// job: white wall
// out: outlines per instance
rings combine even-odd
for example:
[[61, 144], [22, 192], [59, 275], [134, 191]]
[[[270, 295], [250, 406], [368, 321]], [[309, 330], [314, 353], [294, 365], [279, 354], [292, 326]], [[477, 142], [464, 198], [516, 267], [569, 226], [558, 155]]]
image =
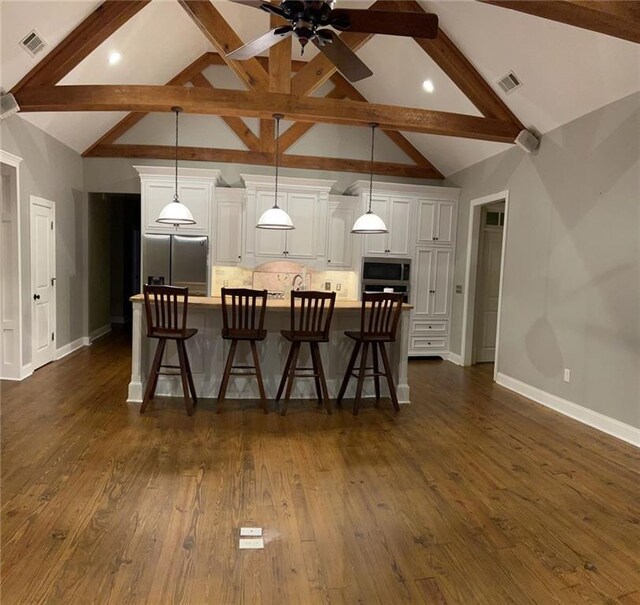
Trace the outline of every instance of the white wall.
[[[504, 190], [510, 191], [502, 322], [498, 371], [536, 388], [635, 427], [640, 427], [640, 92], [584, 116], [545, 135], [538, 155], [527, 155], [516, 147], [453, 175], [450, 180], [462, 187], [459, 216], [455, 284], [464, 284], [469, 200]], [[454, 297], [451, 345], [452, 352], [460, 354], [463, 294]], [[563, 368], [571, 369], [571, 383], [563, 382]]]
[[83, 165], [81, 156], [38, 128], [24, 120], [17, 114], [0, 122], [0, 148], [21, 157], [23, 161], [20, 166], [21, 241], [23, 293], [23, 364], [31, 362], [31, 322], [30, 219], [30, 196], [34, 195], [54, 201], [56, 205], [56, 262], [57, 344], [59, 348], [85, 335], [87, 326], [86, 280], [86, 196], [84, 192]]

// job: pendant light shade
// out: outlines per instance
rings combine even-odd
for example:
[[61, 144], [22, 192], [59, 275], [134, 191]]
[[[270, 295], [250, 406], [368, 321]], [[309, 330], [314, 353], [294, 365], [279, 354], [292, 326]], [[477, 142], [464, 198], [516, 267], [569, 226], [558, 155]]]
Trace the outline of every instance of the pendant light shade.
[[181, 225], [191, 225], [196, 223], [190, 210], [183, 204], [179, 201], [178, 194], [178, 119], [179, 113], [183, 110], [179, 107], [175, 107], [171, 109], [175, 114], [176, 133], [175, 156], [175, 188], [174, 199], [163, 208], [156, 220], [157, 223], [163, 224], [172, 225], [177, 227]]
[[275, 156], [275, 189], [274, 206], [263, 213], [256, 224], [256, 228], [276, 230], [291, 230], [295, 228], [289, 215], [282, 209], [278, 205], [278, 180], [279, 156], [278, 152], [279, 130], [279, 123], [283, 116], [280, 114], [273, 114], [276, 121], [276, 126], [275, 141], [276, 145]]
[[380, 217], [372, 212], [372, 196], [373, 182], [374, 160], [374, 146], [375, 128], [379, 125], [376, 123], [371, 123], [371, 147], [369, 201], [368, 207], [368, 211], [357, 219], [354, 224], [351, 233], [358, 234], [381, 234], [388, 233], [385, 223]]

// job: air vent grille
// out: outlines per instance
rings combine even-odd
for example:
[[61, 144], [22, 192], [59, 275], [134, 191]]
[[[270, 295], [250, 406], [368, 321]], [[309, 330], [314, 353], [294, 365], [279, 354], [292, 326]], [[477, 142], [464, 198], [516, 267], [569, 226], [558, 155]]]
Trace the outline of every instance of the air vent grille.
[[32, 56], [35, 56], [45, 48], [46, 42], [34, 28], [27, 36], [21, 40], [20, 44], [22, 48]]
[[511, 71], [507, 74], [497, 82], [500, 87], [505, 94], [509, 94], [523, 85], [513, 71]]

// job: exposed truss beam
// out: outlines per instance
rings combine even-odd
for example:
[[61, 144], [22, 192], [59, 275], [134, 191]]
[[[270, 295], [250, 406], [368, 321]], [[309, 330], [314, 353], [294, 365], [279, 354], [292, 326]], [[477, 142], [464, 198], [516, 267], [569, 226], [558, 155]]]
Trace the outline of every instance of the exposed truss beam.
[[[288, 36], [269, 49], [268, 67], [270, 84], [269, 88], [270, 92], [291, 93], [291, 83], [292, 61], [291, 57], [292, 49], [292, 36]], [[284, 20], [275, 15], [271, 15], [270, 22], [270, 28], [278, 27], [284, 24]]]
[[194, 87], [127, 85], [82, 85], [41, 87], [23, 89], [16, 97], [23, 112], [61, 111], [128, 111], [169, 112], [173, 106], [179, 106], [189, 113], [245, 117], [270, 118], [274, 113], [281, 113], [289, 120], [365, 126], [374, 121], [385, 129], [512, 143], [519, 132], [519, 127], [511, 122], [460, 114], [347, 100], [295, 96], [278, 93], [229, 90], [211, 90]]
[[242, 40], [231, 27], [220, 13], [209, 0], [179, 0], [181, 5], [215, 48], [232, 70], [252, 89], [267, 90], [269, 86], [269, 76], [258, 60], [254, 58], [244, 61], [234, 61], [226, 58], [227, 53], [243, 45]]
[[640, 2], [635, 0], [519, 0], [479, 0], [487, 3], [532, 15], [560, 22], [640, 44]]
[[[275, 153], [222, 149], [212, 149], [197, 147], [179, 147], [178, 152], [179, 159], [184, 160], [273, 166], [275, 160]], [[369, 174], [370, 168], [370, 161], [282, 154], [278, 163], [284, 167]], [[116, 157], [158, 159], [173, 159], [175, 155], [175, 148], [171, 146], [141, 145], [102, 145], [93, 149], [88, 157]], [[443, 177], [425, 167], [381, 162], [374, 162], [374, 173], [380, 175], [417, 178], [439, 179]]]
[[96, 48], [143, 8], [148, 4], [150, 0], [106, 0], [97, 8], [79, 25], [68, 35], [16, 84], [10, 92], [15, 94], [21, 89], [28, 86], [52, 85], [57, 83], [71, 71]]

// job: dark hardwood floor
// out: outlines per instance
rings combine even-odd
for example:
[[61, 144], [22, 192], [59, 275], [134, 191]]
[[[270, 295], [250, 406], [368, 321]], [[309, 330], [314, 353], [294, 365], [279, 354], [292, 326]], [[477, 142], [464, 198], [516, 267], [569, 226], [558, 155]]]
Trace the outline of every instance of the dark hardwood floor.
[[[39, 371], [22, 383], [1, 383], [2, 493], [2, 605], [25, 603], [169, 604], [391, 604], [525, 604], [640, 603], [640, 451], [494, 385], [488, 367], [463, 369], [439, 360], [410, 363], [412, 403], [395, 416], [388, 401], [378, 410], [366, 402], [356, 419], [347, 408], [332, 415], [292, 401], [288, 415], [264, 414], [256, 403], [227, 401], [225, 413], [216, 415], [214, 401], [201, 401], [192, 417], [187, 416], [181, 399], [153, 401], [144, 416], [125, 402], [129, 372], [129, 342], [123, 334], [111, 336]], [[265, 527], [266, 546], [263, 551], [238, 551], [238, 529], [242, 524]]]

